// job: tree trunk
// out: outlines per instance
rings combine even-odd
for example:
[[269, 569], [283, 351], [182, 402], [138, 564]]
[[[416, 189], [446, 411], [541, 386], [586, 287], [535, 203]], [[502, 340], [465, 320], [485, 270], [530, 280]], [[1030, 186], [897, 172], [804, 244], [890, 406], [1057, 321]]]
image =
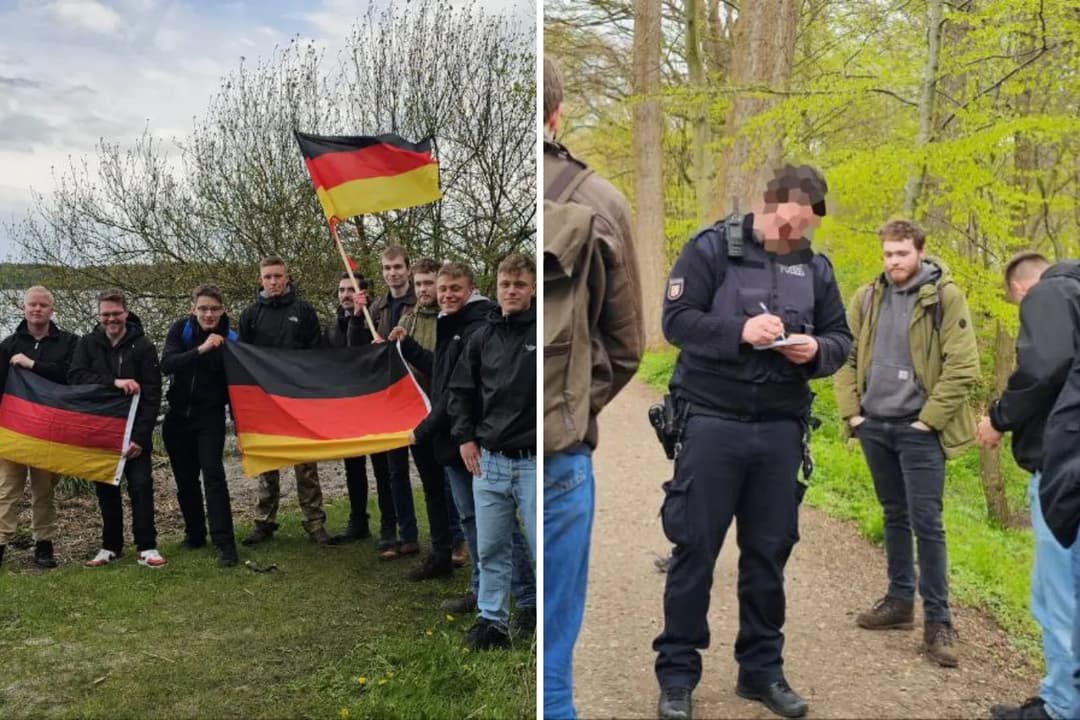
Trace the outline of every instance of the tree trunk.
[[[719, 217], [729, 213], [732, 197], [738, 197], [742, 211], [760, 199], [765, 186], [783, 158], [782, 138], [778, 137], [767, 145], [764, 157], [751, 156], [751, 138], [746, 137], [745, 126], [748, 120], [773, 106], [776, 101], [773, 97], [752, 97], [749, 91], [759, 87], [784, 91], [791, 75], [800, 2], [764, 3], [744, 2], [735, 21], [731, 63], [730, 84], [735, 90], [726, 118], [724, 131], [727, 140], [716, 175], [715, 190], [712, 200], [712, 217]], [[742, 167], [752, 160], [753, 167]]]
[[[989, 519], [1003, 526], [1009, 525], [1012, 519], [1008, 506], [1003, 475], [1001, 471], [1000, 448], [980, 449], [980, 474], [984, 491]], [[996, 328], [994, 364], [994, 377], [995, 397], [1004, 390], [1013, 366], [1014, 340], [999, 321]]]
[[[935, 91], [942, 26], [942, 0], [927, 0], [927, 56], [922, 71], [918, 109], [919, 117], [919, 127], [915, 143], [917, 151], [923, 150], [930, 142], [935, 103]], [[919, 166], [908, 179], [905, 187], [904, 214], [911, 219], [925, 180], [926, 166], [925, 162], [920, 161]]]
[[701, 41], [699, 32], [701, 12], [700, 0], [686, 0], [686, 53], [690, 84], [693, 94], [692, 127], [692, 173], [696, 202], [695, 210], [698, 223], [701, 224], [709, 218], [711, 193], [712, 157], [709, 148], [711, 137], [709, 122], [709, 96]]
[[635, 175], [635, 241], [642, 282], [643, 306], [647, 347], [657, 347], [663, 343], [660, 316], [665, 272], [664, 251], [665, 242], [662, 161], [662, 141], [663, 119], [658, 97], [660, 81], [661, 18], [659, 0], [634, 0], [633, 89], [636, 100], [633, 109], [633, 135]]

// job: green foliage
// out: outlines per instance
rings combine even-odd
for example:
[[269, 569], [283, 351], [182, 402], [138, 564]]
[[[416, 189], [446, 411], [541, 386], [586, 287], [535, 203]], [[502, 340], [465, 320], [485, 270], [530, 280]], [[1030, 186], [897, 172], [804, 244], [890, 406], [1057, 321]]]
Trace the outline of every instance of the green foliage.
[[[404, 580], [405, 562], [382, 563], [368, 541], [329, 550], [306, 540], [297, 515], [287, 514], [275, 542], [243, 554], [262, 565], [277, 564], [279, 571], [260, 575], [241, 568], [222, 570], [208, 551], [185, 551], [172, 543], [162, 546], [169, 566], [153, 571], [138, 567], [130, 553], [116, 565], [93, 571], [67, 566], [48, 573], [0, 571], [0, 653], [4, 658], [4, 681], [0, 689], [0, 714], [4, 717], [283, 717], [532, 717], [535, 712], [535, 648], [529, 643], [504, 651], [477, 654], [463, 649], [462, 636], [473, 617], [449, 616], [437, 608], [440, 600], [464, 590], [468, 576], [460, 571], [454, 579], [416, 583]], [[332, 525], [344, 524], [349, 509], [345, 502], [327, 507]]]
[[[1017, 647], [1034, 659], [1039, 651], [1038, 630], [1029, 610], [1030, 572], [1034, 549], [1030, 529], [1002, 528], [988, 523], [976, 451], [971, 451], [948, 463], [944, 501], [944, 519], [948, 544], [951, 595], [958, 602], [985, 610], [996, 619]], [[846, 444], [842, 438], [831, 381], [823, 380], [812, 383], [816, 396], [813, 412], [823, 423], [813, 436], [812, 449], [816, 467], [805, 502], [834, 516], [854, 522], [866, 538], [879, 545], [883, 538], [883, 518], [867, 466], [855, 441]], [[674, 352], [647, 353], [638, 375], [657, 391], [665, 391], [676, 356]], [[1024, 507], [1027, 478], [1011, 461], [1004, 463], [1010, 507]], [[886, 580], [884, 558], [879, 571], [883, 585]]]

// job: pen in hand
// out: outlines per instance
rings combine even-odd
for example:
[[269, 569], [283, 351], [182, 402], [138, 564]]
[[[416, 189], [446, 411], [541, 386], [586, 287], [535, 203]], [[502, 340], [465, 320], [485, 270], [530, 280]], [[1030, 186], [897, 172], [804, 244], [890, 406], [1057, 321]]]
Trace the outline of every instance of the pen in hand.
[[[765, 314], [770, 314], [770, 312], [766, 305], [762, 302], [759, 302], [759, 305], [762, 309]], [[786, 335], [783, 329], [781, 329], [781, 333], [779, 337], [779, 341], [783, 341], [786, 339]]]

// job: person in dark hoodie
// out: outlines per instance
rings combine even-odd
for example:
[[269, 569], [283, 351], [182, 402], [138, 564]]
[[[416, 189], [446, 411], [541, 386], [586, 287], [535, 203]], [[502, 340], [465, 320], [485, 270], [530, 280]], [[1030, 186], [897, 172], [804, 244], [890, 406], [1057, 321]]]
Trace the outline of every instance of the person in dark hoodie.
[[499, 308], [488, 315], [488, 322], [471, 336], [450, 380], [448, 412], [451, 418], [451, 434], [467, 470], [474, 476], [473, 491], [476, 515], [478, 561], [481, 572], [477, 605], [479, 617], [466, 636], [466, 643], [475, 649], [506, 647], [510, 641], [508, 626], [513, 563], [512, 534], [520, 513], [531, 560], [536, 558], [536, 360], [535, 261], [520, 253], [512, 253], [497, 266], [497, 293]]
[[[447, 601], [441, 606], [452, 613], [475, 612], [480, 577], [473, 493], [473, 476], [466, 468], [456, 443], [450, 435], [451, 419], [448, 413], [450, 379], [464, 349], [473, 333], [486, 325], [490, 314], [498, 309], [497, 305], [476, 291], [473, 270], [465, 263], [447, 262], [439, 269], [436, 281], [436, 294], [440, 312], [437, 319], [434, 352], [428, 351], [413, 337], [404, 337], [404, 329], [392, 332], [389, 339], [402, 339], [402, 352], [407, 360], [431, 378], [431, 414], [413, 431], [412, 444], [431, 443], [436, 461], [442, 466], [460, 518], [470, 554], [474, 558], [469, 590], [464, 596]], [[530, 609], [535, 626], [535, 578], [519, 526], [515, 522], [512, 544], [513, 553], [512, 590], [519, 612], [515, 619], [515, 630], [526, 633]]]
[[[221, 289], [212, 285], [200, 285], [192, 292], [191, 314], [175, 321], [169, 328], [161, 358], [162, 373], [172, 376], [167, 396], [169, 407], [162, 427], [162, 436], [171, 464], [177, 488], [177, 496], [185, 526], [184, 547], [191, 549], [205, 547], [208, 521], [211, 540], [218, 553], [218, 564], [224, 568], [238, 565], [229, 491], [223, 463], [225, 436], [225, 408], [228, 398], [222, 347], [227, 340], [235, 340], [237, 336], [230, 326]], [[205, 512], [199, 477], [201, 471], [205, 487]]]
[[[310, 305], [298, 298], [290, 279], [285, 261], [276, 255], [260, 260], [260, 291], [255, 302], [242, 312], [239, 324], [239, 341], [257, 346], [296, 349], [311, 349], [321, 346], [322, 332], [316, 312]], [[330, 538], [325, 529], [325, 516], [316, 463], [302, 463], [294, 467], [298, 499], [304, 519], [303, 526], [312, 541], [322, 545], [329, 544]], [[276, 520], [280, 499], [280, 473], [275, 470], [260, 474], [255, 522], [251, 533], [240, 542], [250, 546], [271, 539], [278, 526]]]
[[1072, 678], [1076, 666], [1071, 649], [1077, 585], [1070, 572], [1070, 553], [1056, 541], [1039, 500], [1047, 452], [1053, 447], [1049, 444], [1048, 419], [1066, 381], [1077, 350], [1076, 322], [1080, 315], [1080, 261], [1064, 261], [1051, 266], [1045, 257], [1035, 252], [1022, 252], [1012, 257], [1005, 267], [1005, 284], [1009, 300], [1019, 304], [1020, 324], [1016, 348], [1016, 366], [1003, 393], [978, 424], [976, 439], [982, 447], [997, 447], [1005, 432], [1012, 432], [1012, 450], [1016, 463], [1032, 474], [1028, 489], [1034, 550], [1031, 584], [1031, 612], [1041, 628], [1045, 673], [1037, 695], [1017, 705], [1003, 704], [989, 708], [994, 720], [1032, 720], [1077, 717], [1072, 711], [1080, 697]]
[[[78, 337], [61, 329], [52, 321], [54, 301], [51, 291], [41, 286], [34, 286], [25, 291], [23, 305], [24, 319], [12, 334], [0, 342], [0, 393], [6, 385], [6, 375], [9, 365], [24, 368], [54, 382], [64, 384]], [[43, 568], [56, 568], [53, 543], [57, 523], [54, 494], [58, 476], [46, 470], [27, 466], [0, 458], [0, 562], [2, 562], [7, 543], [14, 537], [17, 518], [16, 503], [22, 496], [29, 472], [30, 482], [35, 564]]]
[[[109, 289], [100, 293], [97, 299], [99, 323], [92, 332], [82, 337], [76, 346], [68, 376], [69, 384], [97, 384], [115, 387], [128, 395], [140, 393], [124, 470], [131, 506], [133, 531], [139, 565], [156, 569], [168, 563], [156, 549], [151, 455], [153, 430], [160, 407], [162, 381], [156, 348], [144, 334], [141, 322], [135, 314], [128, 311], [125, 297], [119, 289]], [[95, 487], [103, 522], [102, 547], [94, 558], [85, 563], [87, 567], [102, 567], [121, 557], [123, 548], [123, 509], [120, 487], [98, 482]]]
[[[367, 303], [367, 280], [361, 275], [355, 275], [359, 289], [358, 294], [347, 271], [340, 275], [337, 289], [338, 305], [335, 318], [327, 326], [324, 332], [324, 345], [331, 348], [338, 348], [371, 343], [371, 335], [364, 323], [363, 310]], [[369, 516], [367, 512], [368, 482], [366, 467], [366, 455], [344, 459], [347, 492], [350, 506], [350, 515], [345, 530], [331, 537], [331, 544], [339, 545], [370, 537]], [[391, 494], [379, 493], [380, 514], [395, 518]]]
[[884, 514], [888, 583], [887, 594], [855, 619], [862, 629], [912, 628], [916, 587], [915, 560], [912, 551], [912, 530], [918, 544], [918, 590], [924, 605], [924, 651], [941, 666], [953, 667], [958, 661], [948, 597], [947, 555], [942, 513], [946, 458], [957, 455], [974, 441], [974, 420], [967, 408], [968, 398], [978, 381], [979, 361], [976, 339], [965, 297], [941, 262], [924, 256], [925, 233], [911, 221], [897, 220], [885, 224], [879, 232], [885, 268], [881, 276], [857, 291], [848, 308], [849, 322], [856, 344], [834, 381], [839, 409], [847, 430], [859, 438]]

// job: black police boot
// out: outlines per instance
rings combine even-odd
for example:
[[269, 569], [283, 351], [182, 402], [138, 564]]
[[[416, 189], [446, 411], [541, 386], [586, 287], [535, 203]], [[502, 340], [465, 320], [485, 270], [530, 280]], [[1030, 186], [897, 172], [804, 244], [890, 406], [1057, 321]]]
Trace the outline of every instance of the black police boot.
[[346, 527], [339, 533], [331, 537], [330, 544], [335, 545], [347, 544], [358, 540], [370, 538], [371, 533], [366, 520], [362, 522], [357, 522], [351, 516]]
[[470, 591], [464, 595], [459, 597], [447, 600], [440, 604], [440, 608], [452, 613], [462, 614], [472, 612], [476, 610], [477, 600], [477, 596]]
[[658, 717], [662, 720], [692, 720], [692, 692], [689, 688], [676, 687], [672, 688], [662, 688], [658, 704]]
[[185, 537], [181, 544], [183, 548], [191, 550], [204, 548], [206, 545], [206, 540], [205, 536], [200, 537], [196, 536], [185, 535]]
[[6, 548], [6, 544], [0, 544], [0, 564], [2, 564], [3, 559]]
[[1040, 697], [1032, 697], [1018, 705], [995, 705], [990, 708], [990, 714], [991, 720], [1050, 720], [1050, 716], [1045, 709], [1045, 701]]
[[779, 680], [764, 687], [753, 687], [737, 684], [736, 689], [736, 694], [745, 699], [760, 702], [773, 712], [783, 717], [792, 718], [800, 718], [806, 715], [808, 708], [808, 703], [783, 680]]
[[52, 542], [48, 540], [42, 540], [36, 542], [34, 550], [34, 563], [39, 567], [47, 569], [57, 568], [57, 563], [54, 557], [54, 551]]
[[274, 533], [279, 526], [275, 523], [267, 523], [257, 521], [254, 526], [250, 534], [240, 542], [246, 546], [252, 546], [263, 542], [272, 539]]

